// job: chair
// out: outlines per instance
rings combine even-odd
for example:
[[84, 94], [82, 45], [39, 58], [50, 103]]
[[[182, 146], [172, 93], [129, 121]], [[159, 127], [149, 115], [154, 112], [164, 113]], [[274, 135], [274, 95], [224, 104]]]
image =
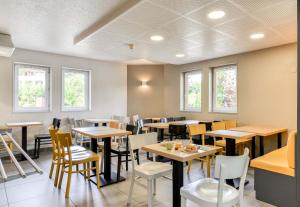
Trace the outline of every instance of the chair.
[[[193, 137], [196, 136], [201, 136], [202, 144], [203, 145], [205, 145], [205, 141], [206, 125], [204, 124], [198, 124], [196, 125], [188, 125], [188, 130], [189, 134], [190, 142], [193, 142]], [[210, 177], [210, 156], [205, 156], [207, 157], [200, 158], [196, 158], [196, 159], [201, 161], [201, 169], [203, 169], [203, 163], [206, 162], [207, 168], [207, 177]], [[187, 173], [190, 173], [191, 165], [192, 161], [189, 161], [188, 164], [188, 168]]]
[[[190, 200], [204, 207], [212, 207], [233, 206], [237, 205], [240, 206], [243, 200], [244, 185], [248, 168], [249, 160], [249, 150], [250, 149], [246, 148], [244, 154], [240, 156], [225, 156], [221, 155], [216, 157], [215, 171], [215, 178], [217, 179], [207, 178], [203, 179], [182, 187], [180, 191], [181, 197], [181, 206], [186, 207], [186, 201]], [[225, 179], [235, 179], [240, 178], [240, 186], [238, 190], [235, 188], [225, 183]]]
[[[155, 195], [156, 191], [156, 179], [160, 177], [165, 176], [171, 173], [172, 171], [172, 167], [170, 164], [158, 162], [149, 162], [141, 164], [137, 166], [135, 165], [134, 158], [132, 161], [132, 176], [130, 189], [129, 193], [128, 202], [126, 203], [130, 204], [132, 196], [133, 189], [135, 181], [136, 181], [136, 176], [141, 177], [147, 179], [148, 183], [147, 185], [148, 191], [148, 207], [152, 207], [153, 205], [153, 195]], [[134, 150], [138, 150], [139, 149], [143, 146], [151, 144], [156, 144], [157, 142], [157, 135], [156, 131], [151, 133], [134, 135], [129, 135], [129, 141], [131, 157], [135, 156], [134, 155]], [[136, 182], [137, 184], [141, 184], [137, 182]], [[153, 154], [154, 159], [155, 161], [155, 158]]]
[[[35, 141], [34, 146], [34, 156], [35, 158], [39, 158], [40, 150], [41, 145], [47, 145], [52, 143], [51, 137], [50, 134], [39, 134], [34, 136]], [[56, 118], [54, 118], [52, 124], [53, 127], [56, 128], [60, 128], [61, 120]]]
[[237, 126], [237, 121], [235, 120], [226, 120], [224, 121], [225, 123], [225, 129], [228, 130], [232, 128], [236, 128]]
[[160, 123], [167, 123], [168, 122], [167, 118], [160, 118]]
[[[64, 172], [68, 174], [67, 186], [66, 188], [65, 197], [68, 198], [70, 190], [71, 180], [72, 173], [84, 172], [85, 176], [87, 172], [87, 177], [89, 181], [90, 179], [90, 173], [91, 169], [96, 171], [97, 185], [98, 190], [100, 187], [99, 164], [99, 156], [95, 153], [91, 151], [85, 151], [78, 153], [72, 153], [71, 148], [71, 144], [72, 140], [71, 133], [57, 133], [57, 135], [59, 146], [58, 154], [60, 159], [62, 160], [62, 165], [59, 183], [58, 187], [61, 188], [62, 180], [63, 180]], [[75, 171], [72, 170], [73, 165], [78, 166], [80, 165], [81, 163], [83, 167], [82, 171], [76, 167]], [[93, 167], [90, 166], [91, 162], [95, 162], [97, 166]]]
[[[13, 145], [14, 146], [12, 141], [7, 137], [6, 133], [10, 133], [11, 135], [12, 131], [12, 128], [10, 128], [6, 126], [0, 126], [0, 134], [2, 135], [10, 150], [13, 152], [13, 147], [14, 149]], [[0, 146], [0, 150], [5, 146]]]
[[137, 123], [138, 119], [139, 121], [139, 115], [133, 115], [132, 117], [133, 125], [135, 125], [136, 127]]
[[169, 128], [170, 140], [173, 140], [173, 137], [175, 137], [175, 139], [179, 137], [181, 139], [186, 139], [186, 128], [187, 128], [185, 124], [169, 124]]
[[[148, 133], [149, 132], [149, 128], [144, 126], [144, 120], [143, 119], [139, 119], [137, 120], [138, 134], [141, 133]], [[147, 122], [147, 123], [151, 123], [152, 121], [151, 119], [151, 122]]]
[[175, 117], [174, 116], [173, 121], [182, 121], [186, 120], [186, 117]]
[[[59, 153], [60, 151], [59, 146], [59, 142], [56, 133], [58, 132], [58, 128], [54, 128], [52, 127], [48, 129], [51, 137], [52, 145], [52, 159], [50, 171], [49, 176], [50, 180], [51, 179], [53, 174], [54, 166], [56, 166], [56, 169], [54, 181], [54, 185], [56, 188], [58, 180], [60, 168], [62, 164], [62, 160]], [[82, 147], [78, 146], [71, 146], [71, 151], [72, 153], [76, 153], [86, 151], [86, 149]], [[78, 166], [76, 166], [77, 168], [78, 170]]]

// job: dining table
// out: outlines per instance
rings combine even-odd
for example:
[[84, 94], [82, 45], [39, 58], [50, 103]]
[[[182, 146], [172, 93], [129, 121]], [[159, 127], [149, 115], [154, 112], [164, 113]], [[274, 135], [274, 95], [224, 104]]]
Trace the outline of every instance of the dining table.
[[[196, 158], [210, 156], [222, 151], [222, 147], [204, 145], [206, 146], [200, 146], [198, 150], [194, 152], [189, 152], [182, 150], [175, 150], [174, 146], [171, 150], [167, 150], [163, 143], [156, 143], [158, 144], [154, 144], [143, 146], [142, 149], [143, 150], [147, 152], [155, 154], [155, 156], [162, 156], [171, 160], [172, 162], [172, 181], [173, 207], [179, 207], [181, 206], [181, 202], [180, 189], [183, 185], [184, 179], [183, 170], [184, 172], [184, 163], [188, 161], [192, 160]], [[174, 143], [179, 141], [178, 139], [177, 141], [173, 141]]]
[[[266, 127], [245, 125], [247, 126], [242, 126], [234, 128], [232, 128], [229, 130], [244, 132], [248, 132], [255, 133], [258, 137], [259, 135], [259, 151], [260, 156], [264, 155], [265, 151], [264, 150], [264, 138], [267, 137], [274, 135], [277, 135], [277, 148], [281, 148], [282, 146], [282, 134], [287, 132], [289, 130], [286, 128]], [[254, 156], [255, 158], [255, 153]]]
[[[125, 180], [125, 178], [121, 176], [118, 178], [116, 172], [112, 172], [111, 167], [111, 138], [117, 136], [127, 136], [131, 134], [133, 132], [124, 130], [111, 128], [104, 126], [99, 126], [97, 127], [93, 127], [73, 128], [72, 131], [73, 131], [87, 137], [91, 138], [91, 151], [97, 153], [98, 149], [98, 139], [102, 139], [104, 143], [104, 159], [103, 157], [104, 171], [102, 176], [102, 174], [100, 175], [101, 183], [100, 185], [101, 187], [117, 183]], [[97, 183], [94, 179], [95, 175], [90, 176], [92, 177], [91, 182], [97, 185]], [[95, 168], [96, 164], [94, 161], [91, 165]], [[95, 170], [94, 173], [96, 173]]]
[[[255, 139], [256, 133], [249, 132], [245, 132], [228, 130], [217, 130], [213, 131], [209, 131], [204, 134], [210, 137], [220, 137], [225, 139], [226, 143], [226, 156], [237, 156], [236, 151], [236, 141], [240, 139], [241, 140], [248, 139], [246, 138], [251, 138], [251, 152], [253, 156], [255, 153]], [[230, 180], [226, 180], [227, 184], [228, 184], [236, 188], [239, 188], [239, 179], [228, 179]], [[245, 181], [245, 185], [247, 185], [249, 182], [250, 181]]]
[[85, 122], [86, 120], [86, 122], [94, 124], [95, 127], [99, 126], [100, 123], [102, 126], [106, 126], [110, 123], [108, 122], [118, 122], [118, 120], [111, 119], [101, 118], [100, 119], [96, 118], [87, 118], [89, 119], [84, 119]]
[[[22, 148], [27, 154], [27, 150], [28, 132], [28, 127], [32, 127], [41, 126], [44, 124], [41, 122], [13, 122], [11, 123], [6, 123], [6, 126], [12, 128], [22, 127], [20, 128], [22, 129], [21, 136], [22, 139], [21, 144]], [[22, 154], [21, 159], [22, 160], [26, 160], [24, 156]]]

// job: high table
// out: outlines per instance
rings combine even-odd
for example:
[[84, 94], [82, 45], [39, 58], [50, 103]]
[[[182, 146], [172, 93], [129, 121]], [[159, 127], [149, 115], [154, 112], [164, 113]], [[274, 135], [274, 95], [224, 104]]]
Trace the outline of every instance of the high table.
[[[22, 129], [22, 148], [27, 154], [27, 143], [28, 137], [27, 128], [30, 126], [41, 126], [44, 124], [41, 122], [18, 122], [16, 123], [6, 123], [6, 126], [9, 127], [21, 127]], [[21, 160], [25, 160], [25, 158], [22, 154]]]
[[95, 127], [99, 126], [100, 123], [102, 126], [107, 126], [109, 122], [115, 122], [119, 120], [109, 119], [84, 119], [84, 121], [91, 123], [93, 123]]
[[[244, 126], [240, 127], [229, 129], [235, 131], [248, 132], [255, 133], [258, 137], [259, 135], [260, 149], [260, 156], [264, 155], [264, 137], [265, 137], [277, 134], [277, 147], [280, 148], [281, 148], [282, 144], [282, 133], [289, 131], [286, 129], [288, 128], [280, 128], [268, 127], [250, 126]], [[255, 157], [255, 153], [253, 156]]]
[[211, 146], [205, 146], [209, 149], [205, 150], [198, 150], [198, 151], [194, 153], [190, 153], [181, 151], [180, 150], [176, 151], [174, 149], [170, 150], [168, 150], [163, 146], [159, 143], [159, 144], [146, 145], [141, 149], [147, 152], [153, 153], [156, 155], [162, 156], [172, 160], [173, 170], [172, 172], [173, 176], [173, 207], [179, 207], [181, 206], [181, 202], [180, 189], [183, 185], [183, 171], [184, 167], [183, 167], [185, 162], [192, 160], [196, 158], [203, 157], [214, 154], [223, 150], [222, 149], [221, 147]]
[[[225, 138], [226, 142], [226, 155], [229, 156], [236, 156], [236, 141], [237, 139], [241, 139], [252, 138], [252, 147], [251, 147], [253, 156], [255, 153], [255, 138], [256, 134], [254, 133], [247, 132], [243, 132], [227, 130], [216, 130], [214, 131], [209, 131], [205, 133], [205, 135], [213, 137], [220, 137]], [[232, 187], [238, 188], [239, 186], [239, 182], [235, 182], [235, 180], [227, 180], [227, 184], [234, 186]], [[245, 184], [248, 184], [249, 182], [250, 181], [246, 181]]]
[[[118, 180], [117, 178], [117, 174], [116, 173], [111, 171], [111, 137], [118, 136], [126, 136], [132, 134], [130, 131], [128, 131], [106, 127], [100, 126], [102, 127], [95, 127], [75, 128], [71, 129], [75, 132], [91, 138], [91, 151], [97, 153], [97, 140], [98, 138], [102, 138], [104, 142], [104, 173], [103, 177], [101, 174], [101, 187], [105, 186], [120, 182], [125, 180], [125, 178], [121, 176]], [[94, 161], [92, 164], [93, 168], [96, 165]], [[91, 180], [94, 184], [98, 184], [95, 181]], [[94, 177], [95, 175], [91, 176]]]

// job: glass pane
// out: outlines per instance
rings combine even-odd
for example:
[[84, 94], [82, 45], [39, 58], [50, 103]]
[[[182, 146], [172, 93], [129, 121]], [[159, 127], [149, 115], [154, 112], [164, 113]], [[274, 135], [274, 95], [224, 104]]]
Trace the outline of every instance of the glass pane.
[[46, 71], [37, 69], [30, 68], [19, 66], [18, 69], [18, 103], [18, 107], [25, 108], [40, 108], [47, 107], [46, 96]]
[[201, 108], [201, 83], [202, 77], [201, 73], [189, 73], [188, 72], [186, 82], [187, 80], [186, 87], [187, 96], [186, 101], [186, 108], [189, 109], [193, 109], [200, 110]]
[[86, 104], [85, 97], [85, 78], [86, 74], [79, 72], [73, 72], [69, 71], [64, 73], [64, 106], [73, 108], [81, 108], [85, 107], [85, 102]]
[[236, 110], [237, 104], [237, 90], [236, 81], [237, 83], [236, 76], [236, 67], [234, 66], [229, 66], [231, 67], [218, 68], [215, 72], [215, 108], [225, 110]]

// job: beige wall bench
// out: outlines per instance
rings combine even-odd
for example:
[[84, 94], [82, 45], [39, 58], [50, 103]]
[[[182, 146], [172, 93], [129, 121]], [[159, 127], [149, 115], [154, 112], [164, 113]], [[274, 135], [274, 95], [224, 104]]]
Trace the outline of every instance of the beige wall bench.
[[254, 186], [256, 193], [256, 197], [257, 199], [279, 207], [283, 206], [296, 207], [296, 189], [295, 166], [295, 143], [296, 131], [293, 131], [289, 134], [287, 146], [281, 148], [264, 155], [255, 159], [251, 161], [251, 167], [253, 167], [255, 172], [254, 177]]

